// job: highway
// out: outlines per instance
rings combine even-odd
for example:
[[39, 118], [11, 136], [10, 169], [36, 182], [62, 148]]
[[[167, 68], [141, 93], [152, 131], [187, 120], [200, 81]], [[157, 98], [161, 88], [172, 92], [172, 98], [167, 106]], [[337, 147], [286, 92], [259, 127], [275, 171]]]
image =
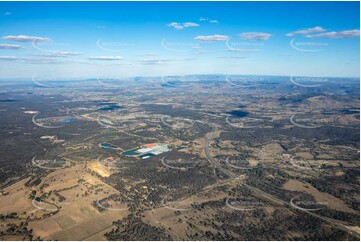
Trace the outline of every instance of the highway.
[[[294, 210], [294, 211], [303, 212], [320, 219], [339, 229], [344, 231], [354, 236], [359, 239], [360, 235], [343, 224], [335, 220], [313, 213], [309, 211], [297, 209], [291, 206], [289, 202], [280, 199], [272, 195], [257, 188], [247, 184], [238, 180], [238, 182], [246, 187], [256, 194], [264, 197], [274, 202], [285, 206], [286, 208]], [[213, 126], [213, 130], [205, 136], [206, 141], [204, 147], [204, 151], [207, 159], [211, 164], [214, 170], [214, 174], [216, 175], [216, 169], [220, 171], [229, 176], [231, 180], [237, 179], [237, 176], [230, 171], [222, 167], [216, 159], [212, 155], [209, 149], [210, 144], [214, 137], [214, 133], [218, 131], [218, 128], [213, 124], [209, 124]]]

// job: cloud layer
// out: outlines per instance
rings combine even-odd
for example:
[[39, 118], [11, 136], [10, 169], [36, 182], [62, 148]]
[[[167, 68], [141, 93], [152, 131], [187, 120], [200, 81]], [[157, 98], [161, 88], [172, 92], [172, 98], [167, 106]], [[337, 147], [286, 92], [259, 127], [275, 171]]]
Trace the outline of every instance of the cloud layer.
[[291, 32], [285, 35], [291, 37], [297, 35], [306, 35], [319, 32], [322, 32], [327, 31], [325, 29], [319, 26], [316, 26], [316, 27], [304, 29], [299, 30], [292, 32]]
[[199, 25], [199, 24], [191, 22], [188, 22], [182, 23], [173, 22], [167, 25], [170, 27], [172, 27], [179, 30], [182, 29], [190, 27], [198, 27]]
[[78, 56], [83, 54], [80, 52], [63, 51], [59, 51], [57, 52], [52, 52], [45, 54], [38, 54], [38, 56], [53, 57], [61, 57]]
[[215, 35], [201, 36], [199, 36], [195, 37], [194, 39], [202, 42], [215, 42], [222, 41], [226, 41], [230, 38], [226, 35], [217, 35], [219, 34]]
[[20, 35], [16, 36], [8, 35], [10, 36], [4, 36], [3, 39], [15, 41], [20, 42], [48, 42], [52, 40], [49, 38], [33, 36]]
[[351, 30], [335, 31], [330, 31], [326, 32], [326, 31], [327, 30], [322, 27], [318, 26], [315, 27], [306, 29], [303, 29], [286, 34], [286, 36], [292, 37], [298, 35], [303, 35], [304, 37], [313, 38], [346, 38], [359, 37], [360, 35], [360, 30], [356, 29]]
[[219, 21], [215, 19], [211, 19], [202, 17], [198, 20], [201, 21], [206, 21], [210, 23], [213, 23], [218, 24], [219, 22]]
[[246, 40], [268, 40], [272, 35], [268, 33], [258, 32], [244, 32], [240, 34], [240, 38]]
[[0, 44], [0, 49], [19, 49], [23, 48], [23, 47], [19, 45], [9, 44]]
[[112, 61], [122, 60], [124, 58], [120, 56], [92, 56], [94, 57], [89, 57], [89, 60], [97, 60]]
[[8, 60], [6, 61], [11, 60], [17, 60], [17, 57], [13, 56], [0, 56], [0, 60]]
[[355, 29], [353, 30], [347, 30], [336, 32], [337, 31], [312, 34], [306, 35], [306, 37], [313, 38], [346, 38], [359, 37], [360, 35], [360, 30]]

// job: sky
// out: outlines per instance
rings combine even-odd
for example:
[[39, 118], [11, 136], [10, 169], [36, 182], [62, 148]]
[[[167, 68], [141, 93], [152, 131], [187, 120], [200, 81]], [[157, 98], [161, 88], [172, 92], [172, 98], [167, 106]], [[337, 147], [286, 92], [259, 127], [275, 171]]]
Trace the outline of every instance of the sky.
[[334, 77], [359, 77], [360, 69], [360, 24], [359, 2], [0, 2], [0, 79], [30, 78], [34, 76], [52, 79], [80, 78], [115, 78], [141, 76], [157, 76], [198, 74], [311, 76]]

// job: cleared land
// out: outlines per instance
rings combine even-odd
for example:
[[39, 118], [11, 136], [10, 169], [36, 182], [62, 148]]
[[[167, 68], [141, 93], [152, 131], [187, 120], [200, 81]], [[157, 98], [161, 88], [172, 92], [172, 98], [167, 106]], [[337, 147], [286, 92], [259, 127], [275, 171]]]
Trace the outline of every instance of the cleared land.
[[[93, 206], [93, 202], [107, 197], [112, 194], [118, 194], [118, 191], [101, 181], [98, 177], [91, 174], [84, 164], [81, 164], [52, 172], [43, 178], [41, 183], [35, 187], [26, 187], [25, 184], [28, 180], [23, 180], [3, 190], [10, 194], [0, 197], [0, 214], [6, 214], [17, 212], [20, 216], [21, 220], [30, 219], [28, 228], [33, 229], [33, 234], [38, 237], [45, 240], [84, 240], [93, 236], [98, 240], [105, 239], [100, 233], [112, 227], [112, 222], [127, 216], [128, 212], [126, 209], [119, 211], [112, 211], [106, 210], [101, 212]], [[43, 197], [41, 202], [34, 201], [29, 195], [36, 190], [36, 196]], [[57, 205], [58, 209], [50, 209], [47, 202]], [[47, 194], [47, 196], [40, 196], [43, 194]], [[62, 201], [58, 201], [61, 196]], [[36, 203], [37, 207], [32, 204]]]

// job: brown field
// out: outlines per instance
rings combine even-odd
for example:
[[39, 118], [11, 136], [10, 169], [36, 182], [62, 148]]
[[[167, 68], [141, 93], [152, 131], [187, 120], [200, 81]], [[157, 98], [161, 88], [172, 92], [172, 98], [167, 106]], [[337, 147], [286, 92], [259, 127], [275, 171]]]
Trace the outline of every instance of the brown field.
[[106, 229], [105, 229], [94, 235], [83, 240], [88, 241], [102, 241], [107, 240], [107, 239], [104, 234], [111, 231], [112, 229], [116, 228], [115, 226], [111, 226]]
[[[34, 236], [46, 240], [84, 240], [88, 238], [98, 240], [105, 240], [104, 233], [112, 227], [112, 222], [123, 218], [128, 215], [128, 210], [120, 211], [113, 211], [107, 210], [100, 213], [92, 204], [93, 202], [107, 197], [112, 194], [118, 193], [118, 191], [103, 182], [98, 177], [90, 175], [84, 163], [60, 170], [56, 170], [43, 177], [41, 183], [37, 186], [29, 188], [24, 185], [27, 180], [20, 181], [10, 186], [3, 190], [10, 193], [5, 196], [0, 196], [0, 213], [5, 214], [13, 212], [17, 212], [24, 221], [28, 217], [30, 218], [29, 229], [33, 229]], [[51, 195], [47, 196], [45, 200], [50, 203], [34, 202], [39, 208], [35, 207], [30, 198], [30, 194], [32, 190], [36, 190], [37, 197], [42, 194], [51, 192]], [[43, 215], [48, 214], [52, 212], [56, 206], [51, 204], [56, 204], [60, 209], [54, 214], [44, 218]], [[56, 192], [66, 199], [61, 202], [54, 192]], [[45, 184], [49, 185], [40, 190], [40, 187]], [[52, 211], [48, 210], [51, 206]]]
[[[197, 221], [201, 221], [217, 215], [219, 211], [212, 209], [204, 209], [200, 212], [192, 208], [192, 203], [200, 203], [210, 201], [222, 201], [229, 196], [226, 191], [218, 190], [216, 186], [210, 186], [198, 194], [187, 198], [178, 202], [165, 207], [156, 208], [145, 212], [144, 213], [143, 221], [150, 224], [150, 225], [157, 226], [161, 225], [167, 229], [171, 227], [171, 230], [168, 230], [173, 240], [190, 240], [186, 234], [188, 225], [187, 223], [191, 217], [193, 222], [195, 217]], [[198, 228], [214, 232], [218, 232], [212, 228], [208, 227], [202, 227], [202, 225], [198, 224]], [[239, 183], [236, 181], [225, 183], [226, 184], [234, 187]], [[232, 209], [224, 205], [221, 209], [232, 210]], [[178, 215], [176, 212], [178, 208], [180, 212]]]
[[296, 156], [298, 156], [305, 159], [313, 159], [314, 158], [312, 154], [308, 152], [298, 152], [297, 151]]
[[[178, 215], [175, 214], [175, 210], [170, 209], [169, 207], [163, 207], [155, 209], [151, 211], [145, 211], [143, 220], [151, 225], [156, 226], [162, 225], [167, 228], [171, 227], [172, 229], [171, 235], [174, 240], [187, 240], [186, 232], [187, 230], [187, 226], [186, 222], [188, 217], [192, 216], [194, 210], [190, 209], [191, 202], [202, 201], [196, 197], [192, 197], [183, 201], [181, 205], [178, 204], [170, 207], [175, 208], [186, 208], [191, 210], [184, 210]], [[198, 215], [206, 217], [210, 215], [206, 212]], [[190, 206], [185, 206], [188, 204]], [[212, 231], [216, 232], [215, 230]]]
[[323, 202], [330, 208], [333, 209], [340, 211], [357, 214], [357, 212], [349, 207], [341, 200], [327, 193], [321, 192], [319, 191], [314, 187], [310, 184], [301, 182], [297, 180], [289, 180], [288, 182], [283, 185], [283, 186], [286, 190], [295, 191], [299, 191], [308, 193], [314, 197], [316, 201]]
[[0, 204], [2, 205], [0, 208], [0, 214], [4, 214], [8, 213], [12, 211], [19, 211], [19, 213], [21, 213], [25, 211], [30, 211], [35, 209], [31, 202], [31, 200], [25, 199], [24, 198], [29, 196], [29, 192], [24, 186], [25, 182], [26, 184], [27, 179], [18, 182], [13, 185], [8, 187], [3, 191], [8, 192], [9, 192], [9, 195], [5, 196], [0, 196]]

